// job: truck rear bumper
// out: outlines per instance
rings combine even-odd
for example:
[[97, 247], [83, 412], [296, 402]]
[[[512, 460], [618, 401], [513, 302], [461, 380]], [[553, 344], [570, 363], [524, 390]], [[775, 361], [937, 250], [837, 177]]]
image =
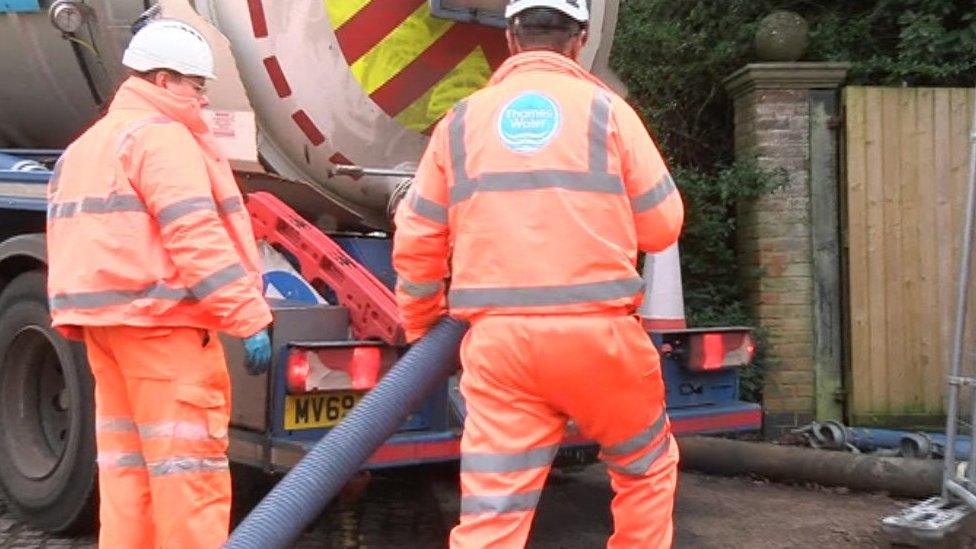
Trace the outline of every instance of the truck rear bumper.
[[707, 434], [750, 431], [759, 431], [762, 426], [762, 407], [758, 404], [743, 402], [739, 401], [727, 404], [709, 406], [669, 409], [669, 413], [674, 433], [679, 435], [696, 434]]
[[[364, 466], [364, 469], [381, 469], [457, 460], [460, 456], [460, 433], [453, 431], [398, 432], [377, 450]], [[674, 433], [678, 435], [723, 433], [760, 430], [762, 418], [761, 407], [754, 403], [736, 402], [730, 404], [681, 408], [669, 410]], [[292, 440], [274, 437], [266, 438], [260, 434], [234, 429], [232, 433], [230, 454], [233, 460], [246, 463], [276, 472], [285, 472], [297, 463], [317, 441], [311, 440]], [[572, 436], [565, 440], [564, 447], [569, 448], [595, 446], [594, 442], [580, 436]]]

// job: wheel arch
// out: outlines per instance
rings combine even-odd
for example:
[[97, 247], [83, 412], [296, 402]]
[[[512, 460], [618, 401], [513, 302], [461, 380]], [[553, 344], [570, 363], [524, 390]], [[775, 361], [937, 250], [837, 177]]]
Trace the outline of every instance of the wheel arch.
[[30, 233], [14, 236], [0, 243], [0, 292], [12, 280], [19, 275], [32, 270], [47, 270], [46, 238], [43, 233]]

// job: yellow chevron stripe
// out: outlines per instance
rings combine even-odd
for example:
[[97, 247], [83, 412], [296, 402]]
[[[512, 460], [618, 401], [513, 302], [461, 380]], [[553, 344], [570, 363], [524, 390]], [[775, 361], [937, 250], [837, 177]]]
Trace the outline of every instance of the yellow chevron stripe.
[[326, 10], [331, 21], [334, 30], [338, 30], [342, 26], [364, 7], [369, 4], [371, 0], [324, 0]]
[[394, 118], [404, 126], [414, 131], [422, 132], [447, 113], [455, 104], [486, 84], [492, 72], [485, 54], [480, 46], [474, 50], [451, 71], [420, 98]]
[[350, 69], [367, 94], [371, 94], [395, 76], [446, 32], [454, 24], [449, 21], [432, 17], [430, 13], [428, 3], [424, 3], [392, 32], [352, 65]]

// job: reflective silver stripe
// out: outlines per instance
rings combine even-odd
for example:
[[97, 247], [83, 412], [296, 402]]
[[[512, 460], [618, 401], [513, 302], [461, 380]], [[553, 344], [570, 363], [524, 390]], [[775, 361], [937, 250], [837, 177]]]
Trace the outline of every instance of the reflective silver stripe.
[[398, 285], [401, 290], [412, 297], [419, 298], [425, 298], [437, 294], [443, 287], [443, 281], [439, 280], [434, 282], [418, 283], [410, 281], [404, 278], [400, 277], [398, 281]]
[[467, 102], [460, 102], [454, 109], [454, 115], [449, 126], [449, 136], [452, 166], [455, 185], [468, 183], [470, 179], [466, 170], [465, 118], [467, 106]]
[[144, 458], [140, 452], [99, 452], [96, 460], [99, 466], [105, 468], [139, 468], [147, 466]]
[[590, 116], [589, 135], [589, 171], [594, 174], [608, 172], [608, 165], [607, 137], [611, 102], [611, 97], [603, 90], [598, 89], [592, 101]]
[[448, 213], [447, 208], [420, 196], [413, 188], [410, 192], [409, 203], [413, 211], [419, 215], [442, 225], [447, 224], [448, 220]]
[[142, 439], [163, 438], [171, 438], [200, 441], [212, 439], [209, 435], [207, 425], [189, 422], [179, 421], [172, 421], [141, 425], [137, 428]]
[[669, 173], [665, 173], [659, 181], [650, 190], [631, 199], [632, 207], [635, 214], [639, 214], [654, 208], [662, 202], [676, 190], [675, 184]]
[[246, 276], [247, 274], [243, 266], [239, 263], [235, 263], [219, 270], [203, 279], [195, 284], [190, 288], [190, 292], [196, 299], [201, 300], [205, 298], [224, 287]]
[[640, 277], [627, 279], [559, 286], [475, 288], [452, 288], [449, 293], [449, 303], [452, 308], [552, 306], [608, 300], [632, 296], [643, 289], [643, 282]]
[[455, 205], [468, 199], [476, 192], [500, 192], [557, 188], [574, 191], [619, 194], [624, 193], [624, 185], [619, 176], [610, 174], [566, 171], [562, 170], [542, 170], [523, 172], [504, 172], [486, 173], [474, 180], [452, 186], [450, 190], [450, 205]]
[[110, 418], [98, 419], [96, 423], [96, 432], [135, 432], [137, 429], [136, 425], [131, 418]]
[[463, 453], [461, 459], [461, 471], [471, 473], [502, 473], [528, 470], [551, 465], [560, 445], [554, 445], [520, 453], [512, 454], [484, 453]]
[[228, 461], [225, 457], [217, 458], [177, 457], [170, 459], [152, 462], [148, 464], [149, 472], [150, 476], [156, 477], [174, 474], [204, 472], [222, 471], [228, 469]]
[[602, 453], [607, 456], [624, 456], [635, 452], [645, 447], [654, 439], [658, 436], [667, 424], [667, 414], [663, 411], [657, 420], [648, 428], [627, 440], [609, 447], [602, 449]]
[[50, 302], [51, 309], [91, 309], [129, 303], [141, 299], [155, 299], [177, 301], [187, 300], [191, 297], [185, 288], [172, 288], [158, 283], [140, 290], [110, 290], [94, 292], [83, 292], [67, 294], [58, 294], [51, 297]]
[[492, 513], [496, 514], [523, 511], [531, 511], [536, 507], [541, 495], [541, 489], [517, 494], [496, 496], [474, 495], [469, 495], [461, 497], [461, 515]]
[[244, 209], [244, 203], [242, 197], [232, 197], [220, 201], [217, 205], [217, 209], [221, 215], [228, 215], [232, 213], [235, 213]]
[[608, 468], [616, 472], [632, 476], [642, 476], [646, 474], [652, 463], [667, 451], [670, 445], [671, 437], [667, 436], [644, 456], [626, 465], [622, 465], [609, 461], [605, 462]]
[[159, 210], [156, 216], [157, 221], [160, 226], [164, 226], [184, 216], [197, 211], [206, 210], [216, 210], [216, 205], [212, 197], [208, 196], [201, 196], [180, 200], [165, 207]]
[[188, 290], [184, 288], [174, 288], [157, 283], [140, 290], [110, 290], [94, 292], [84, 292], [54, 295], [50, 299], [50, 309], [91, 309], [123, 304], [142, 299], [153, 299], [175, 301], [191, 301], [203, 299], [230, 283], [246, 276], [246, 272], [241, 264], [233, 264], [218, 271], [200, 281]]
[[79, 201], [59, 203], [53, 203], [48, 206], [48, 219], [54, 219], [69, 218], [79, 213], [102, 214], [124, 212], [146, 212], [145, 206], [137, 195], [122, 195], [114, 194], [107, 197], [89, 197]]

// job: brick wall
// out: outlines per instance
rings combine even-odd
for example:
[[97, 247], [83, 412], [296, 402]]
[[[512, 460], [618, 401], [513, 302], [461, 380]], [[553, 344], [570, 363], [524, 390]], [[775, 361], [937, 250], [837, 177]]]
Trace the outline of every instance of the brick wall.
[[810, 246], [808, 167], [809, 110], [806, 90], [754, 90], [735, 99], [735, 144], [737, 156], [754, 157], [763, 169], [785, 169], [789, 181], [784, 187], [753, 203], [740, 205], [739, 258], [750, 300], [760, 324], [767, 331], [772, 359], [766, 378], [764, 394], [765, 428], [767, 435], [776, 436], [790, 428], [812, 420], [815, 411], [814, 394], [812, 319], [811, 299], [813, 286]]
[[764, 392], [764, 431], [767, 436], [776, 437], [788, 430], [813, 420], [816, 412], [815, 398], [813, 288], [809, 175], [810, 89], [838, 86], [840, 81], [833, 73], [824, 80], [820, 64], [758, 64], [747, 66], [727, 79], [726, 84], [734, 100], [736, 156], [741, 158], [754, 157], [761, 168], [784, 170], [788, 180], [782, 188], [754, 202], [740, 205], [738, 256], [750, 303], [768, 337], [770, 361]]

